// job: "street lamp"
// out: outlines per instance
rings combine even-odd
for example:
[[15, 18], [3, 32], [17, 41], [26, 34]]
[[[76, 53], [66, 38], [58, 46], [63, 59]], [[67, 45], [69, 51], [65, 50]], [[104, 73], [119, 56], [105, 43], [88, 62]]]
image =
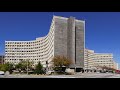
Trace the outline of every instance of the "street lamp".
[[46, 66], [47, 64], [46, 69], [46, 73], [48, 70], [48, 61], [46, 61]]

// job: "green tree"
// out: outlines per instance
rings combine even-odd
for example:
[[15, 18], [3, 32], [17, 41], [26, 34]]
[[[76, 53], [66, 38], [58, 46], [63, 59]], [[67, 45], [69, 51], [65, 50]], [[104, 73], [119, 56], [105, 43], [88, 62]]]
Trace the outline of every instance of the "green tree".
[[27, 69], [28, 67], [28, 70], [32, 70], [33, 68], [32, 69], [33, 62], [30, 62], [29, 60], [23, 61], [23, 60], [19, 62], [15, 67], [18, 71], [19, 70], [20, 73], [22, 69], [22, 71], [27, 71]]
[[0, 65], [0, 70], [3, 71], [7, 71], [5, 69], [5, 65], [3, 64]]
[[10, 63], [6, 63], [1, 65], [0, 66], [0, 70], [5, 72], [8, 71], [11, 73], [12, 73], [13, 68], [14, 70], [14, 65]]
[[26, 71], [27, 67], [27, 61], [22, 61], [20, 62], [21, 66], [21, 70]]
[[21, 62], [19, 62], [19, 63], [15, 65], [15, 67], [20, 73], [23, 68], [23, 66]]
[[[32, 70], [33, 69], [32, 65], [35, 63], [32, 61], [27, 60], [26, 62], [26, 66], [28, 66], [28, 70]], [[26, 67], [26, 69], [27, 69], [27, 68]]]
[[12, 70], [14, 69], [14, 65], [10, 63], [7, 63], [5, 64], [6, 70], [7, 71], [11, 72], [10, 73], [10, 75], [13, 71]]
[[37, 65], [36, 65], [34, 73], [37, 74], [43, 74], [44, 73], [42, 64], [41, 64], [39, 61]]

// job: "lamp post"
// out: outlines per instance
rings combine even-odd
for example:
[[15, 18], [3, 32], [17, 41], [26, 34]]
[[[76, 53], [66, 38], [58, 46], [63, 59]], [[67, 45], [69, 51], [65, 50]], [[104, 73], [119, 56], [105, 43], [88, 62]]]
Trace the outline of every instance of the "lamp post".
[[48, 70], [48, 61], [46, 61], [46, 66], [47, 64], [46, 69], [46, 73]]

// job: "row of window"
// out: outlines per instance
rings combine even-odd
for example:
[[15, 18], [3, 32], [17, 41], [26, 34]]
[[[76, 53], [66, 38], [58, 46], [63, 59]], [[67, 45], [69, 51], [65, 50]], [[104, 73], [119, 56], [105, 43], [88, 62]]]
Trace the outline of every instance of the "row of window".
[[6, 42], [6, 44], [34, 44], [45, 41], [48, 39], [46, 38], [48, 37], [44, 38], [38, 41], [33, 41], [35, 42], [31, 41], [33, 42]]
[[[40, 45], [45, 43], [49, 41], [48, 40], [50, 38], [45, 39], [47, 40], [40, 40], [35, 42], [6, 42], [6, 46], [19, 46], [17, 47], [26, 46], [31, 46]], [[30, 45], [25, 45], [25, 44], [29, 44]], [[16, 44], [17, 44], [19, 45], [14, 45]], [[11, 45], [12, 43], [13, 45]], [[42, 41], [42, 42], [41, 43], [41, 41]], [[44, 42], [43, 43], [43, 41], [44, 41]], [[21, 45], [22, 44], [24, 45]]]
[[24, 52], [22, 51], [28, 52], [26, 51], [30, 52], [28, 51], [32, 52], [44, 50], [48, 47], [43, 47], [45, 48], [41, 48], [37, 49], [38, 48], [32, 49], [31, 48], [25, 49], [5, 49], [8, 53], [10, 51], [11, 52], [13, 51], [16, 52], [14, 51], [19, 52]]
[[[33, 61], [35, 60], [35, 61], [39, 60], [43, 60], [47, 58], [48, 57], [43, 57], [45, 58], [33, 59], [29, 58], [31, 59], [28, 60]], [[15, 58], [17, 59], [13, 58], [5, 58], [5, 60], [15, 60], [20, 61], [20, 58], [19, 59]], [[24, 59], [23, 58], [25, 57], [21, 58], [21, 59], [26, 60], [28, 58]]]
[[29, 44], [34, 43], [36, 42], [6, 42], [6, 44]]
[[101, 64], [103, 65], [106, 64], [104, 65], [109, 64], [113, 65], [113, 63], [98, 63], [96, 64]]
[[25, 45], [20, 45], [20, 46], [16, 48], [16, 47], [13, 46], [15, 45], [7, 45], [5, 46], [10, 46], [12, 47], [7, 47], [4, 49], [32, 49], [36, 49], [44, 47], [48, 47], [50, 45], [47, 43], [43, 45], [38, 47], [39, 46], [37, 46], [30, 48], [30, 44], [29, 46], [28, 44], [29, 47], [27, 48], [25, 48]]
[[[6, 62], [9, 62], [15, 64], [19, 63], [19, 61], [15, 61], [13, 58], [10, 62], [10, 60], [6, 60]], [[33, 65], [38, 63], [39, 61], [34, 62], [36, 61], [34, 61]], [[47, 63], [42, 61], [40, 62], [45, 65]]]
[[113, 57], [111, 56], [95, 56], [99, 58], [100, 57]]
[[[10, 61], [8, 60], [12, 61], [19, 61], [21, 59], [13, 59], [14, 57], [13, 58], [9, 58], [9, 59], [6, 58], [5, 60], [7, 60]], [[48, 57], [43, 57], [45, 58], [34, 59], [30, 59], [28, 60], [33, 61], [36, 60], [34, 61], [39, 60], [46, 59]], [[51, 55], [51, 57], [46, 60], [50, 60], [51, 59], [52, 61], [53, 55]], [[25, 60], [27, 59], [22, 59]]]
[[42, 52], [40, 53], [29, 53], [31, 54], [25, 53], [16, 53], [18, 54], [14, 53], [8, 53], [4, 56], [24, 56], [22, 55], [30, 56], [37, 55], [41, 55], [45, 56], [49, 54], [49, 51], [48, 53]]
[[43, 53], [47, 51], [48, 50], [42, 49], [40, 50], [33, 50], [29, 51], [25, 50], [7, 50], [4, 52], [36, 52], [40, 51], [40, 53]]
[[109, 60], [106, 60], [102, 61], [95, 61], [98, 62], [114, 62], [111, 60], [107, 61]]
[[[45, 46], [46, 43], [39, 43], [41, 44], [29, 45], [4, 45], [7, 47], [31, 47], [32, 46], [33, 47], [39, 45], [44, 46]], [[45, 45], [43, 45], [43, 44], [44, 44]]]
[[107, 60], [112, 59], [114, 58], [96, 58], [96, 60]]
[[[53, 47], [49, 48], [51, 49], [43, 50], [39, 50], [27, 51], [5, 51], [6, 54], [21, 54], [19, 53], [25, 54], [37, 54], [46, 53], [50, 51]], [[38, 53], [38, 51], [39, 51], [39, 52]], [[33, 52], [34, 52], [35, 53], [33, 53]]]

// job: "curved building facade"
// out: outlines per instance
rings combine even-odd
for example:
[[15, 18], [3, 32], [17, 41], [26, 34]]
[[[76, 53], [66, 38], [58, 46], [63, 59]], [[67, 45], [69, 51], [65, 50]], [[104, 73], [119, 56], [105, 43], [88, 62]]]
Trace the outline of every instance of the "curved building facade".
[[20, 62], [22, 60], [27, 60], [35, 62], [33, 66], [37, 64], [40, 61], [43, 66], [44, 67], [49, 66], [47, 67], [52, 68], [52, 58], [57, 55], [63, 55], [70, 58], [71, 59], [73, 63], [71, 66], [72, 67], [84, 67], [84, 38], [85, 22], [81, 20], [77, 20], [73, 17], [68, 18], [57, 16], [53, 16], [52, 22], [51, 24], [49, 33], [46, 36], [42, 37], [36, 38], [36, 40], [26, 41], [5, 41], [5, 62], [8, 62], [16, 64]]

